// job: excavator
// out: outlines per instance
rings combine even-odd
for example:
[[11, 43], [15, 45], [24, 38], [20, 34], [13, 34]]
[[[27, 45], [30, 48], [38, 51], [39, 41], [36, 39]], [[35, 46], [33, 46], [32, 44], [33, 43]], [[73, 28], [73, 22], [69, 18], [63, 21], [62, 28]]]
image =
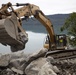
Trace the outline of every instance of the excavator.
[[[30, 16], [32, 16], [36, 18], [36, 19], [42, 23], [42, 24], [46, 29], [48, 33], [47, 36], [44, 46], [44, 48], [47, 48], [49, 52], [48, 51], [46, 55], [48, 55], [46, 56], [50, 55], [54, 57], [54, 58], [67, 57], [67, 54], [69, 54], [69, 57], [72, 56], [76, 55], [76, 51], [75, 53], [76, 50], [65, 50], [65, 48], [67, 44], [66, 44], [66, 35], [64, 34], [59, 35], [55, 35], [54, 29], [52, 24], [51, 22], [44, 14], [40, 9], [39, 7], [33, 4], [28, 3], [22, 4], [16, 3], [16, 5], [11, 5], [13, 4], [9, 2], [5, 4], [2, 4], [2, 7], [0, 9], [0, 43], [6, 46], [7, 45], [9, 45], [11, 49], [12, 52], [16, 52], [17, 51], [22, 50], [24, 49], [26, 44], [28, 41], [28, 35], [24, 29], [22, 27], [22, 18], [20, 17], [24, 17], [25, 20], [29, 19]], [[65, 45], [59, 46], [62, 44], [60, 43], [59, 42], [60, 38], [63, 38], [65, 38], [65, 39], [64, 41], [64, 39], [62, 39], [63, 43], [65, 41], [65, 44]], [[13, 6], [16, 6], [21, 8], [15, 9], [13, 7]], [[56, 55], [59, 54], [61, 55]]]

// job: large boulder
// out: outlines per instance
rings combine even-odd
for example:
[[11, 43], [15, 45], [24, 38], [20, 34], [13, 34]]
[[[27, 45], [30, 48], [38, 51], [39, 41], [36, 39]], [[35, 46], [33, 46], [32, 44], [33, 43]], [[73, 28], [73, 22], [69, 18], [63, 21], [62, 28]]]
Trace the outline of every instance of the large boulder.
[[8, 54], [0, 56], [0, 67], [4, 67], [8, 66], [11, 56]]
[[47, 62], [47, 63], [44, 64], [39, 71], [38, 75], [57, 75], [53, 69], [53, 66]]
[[39, 58], [33, 61], [26, 67], [25, 72], [26, 75], [57, 75], [54, 70], [55, 69], [56, 70], [57, 69], [59, 71], [57, 67], [56, 68], [52, 66], [54, 65], [50, 64], [50, 61], [47, 61], [47, 58]]
[[18, 74], [24, 74], [25, 64], [26, 61], [25, 58], [20, 58], [16, 59], [12, 59], [9, 64], [9, 66], [12, 70]]
[[[26, 58], [27, 56], [27, 54], [25, 54], [22, 52], [16, 52], [12, 53], [3, 55], [0, 55], [0, 65], [1, 67], [5, 67], [9, 65], [9, 64], [12, 60], [16, 60], [22, 58]], [[23, 63], [23, 60], [19, 60], [22, 61]]]

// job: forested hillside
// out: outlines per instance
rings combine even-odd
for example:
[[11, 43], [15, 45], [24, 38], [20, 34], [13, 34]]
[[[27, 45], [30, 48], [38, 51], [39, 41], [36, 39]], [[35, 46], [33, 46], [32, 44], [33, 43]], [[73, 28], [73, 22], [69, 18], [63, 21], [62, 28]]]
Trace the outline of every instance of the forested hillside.
[[[39, 21], [34, 18], [28, 20], [27, 21], [23, 20], [23, 28], [27, 31], [31, 31], [41, 33], [46, 33], [46, 29], [45, 28]], [[53, 25], [55, 33], [58, 34], [60, 33], [60, 28], [64, 23], [67, 18], [68, 18], [69, 14], [57, 14], [55, 15], [47, 15], [47, 16], [51, 21]], [[65, 33], [65, 32], [64, 31], [64, 33]]]

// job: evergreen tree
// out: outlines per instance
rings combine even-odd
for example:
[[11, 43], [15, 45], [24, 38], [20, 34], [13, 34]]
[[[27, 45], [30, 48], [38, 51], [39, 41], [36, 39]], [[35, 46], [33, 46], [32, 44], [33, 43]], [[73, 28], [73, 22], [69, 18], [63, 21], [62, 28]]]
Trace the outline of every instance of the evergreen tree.
[[72, 39], [70, 39], [70, 43], [75, 46], [76, 46], [76, 12], [73, 12], [73, 14], [72, 12], [66, 20], [63, 26], [62, 28], [61, 26], [61, 31], [67, 30], [69, 36], [70, 35], [75, 37]]

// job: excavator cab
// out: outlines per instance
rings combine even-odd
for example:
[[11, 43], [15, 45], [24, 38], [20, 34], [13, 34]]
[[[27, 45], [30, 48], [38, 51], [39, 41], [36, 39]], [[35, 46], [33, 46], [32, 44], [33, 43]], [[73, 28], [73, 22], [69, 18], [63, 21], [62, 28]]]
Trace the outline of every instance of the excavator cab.
[[60, 35], [56, 35], [56, 43], [57, 49], [65, 49], [65, 48], [67, 45], [67, 38], [65, 34], [58, 34]]
[[[65, 34], [59, 34], [59, 35], [55, 35], [55, 45], [56, 45], [56, 48], [55, 48], [56, 50], [62, 50], [65, 49], [66, 46], [67, 46], [67, 38]], [[47, 34], [46, 40], [45, 40], [44, 48], [46, 48], [52, 50], [52, 48], [53, 46], [51, 46], [52, 45], [50, 39], [49, 35]], [[54, 49], [54, 48], [53, 49]]]

